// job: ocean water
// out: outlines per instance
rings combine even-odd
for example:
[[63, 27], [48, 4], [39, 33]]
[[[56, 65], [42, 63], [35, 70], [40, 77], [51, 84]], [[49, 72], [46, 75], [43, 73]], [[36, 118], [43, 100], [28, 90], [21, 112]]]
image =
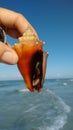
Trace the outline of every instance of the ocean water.
[[29, 91], [24, 84], [24, 82], [20, 80], [16, 81], [0, 81], [0, 130], [73, 130], [73, 79], [49, 79], [45, 80], [42, 92], [38, 93], [38, 92], [33, 93], [29, 92]]

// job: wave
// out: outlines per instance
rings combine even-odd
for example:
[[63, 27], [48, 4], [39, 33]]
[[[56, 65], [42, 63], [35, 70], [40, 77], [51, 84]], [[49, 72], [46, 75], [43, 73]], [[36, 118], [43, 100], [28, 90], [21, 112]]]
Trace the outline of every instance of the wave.
[[[64, 128], [63, 127], [67, 122], [68, 114], [71, 110], [71, 108], [64, 102], [62, 98], [58, 96], [52, 91], [48, 89], [47, 89], [48, 87], [47, 82], [45, 86], [42, 91], [43, 92], [38, 93], [38, 92], [33, 93], [33, 94], [27, 89], [19, 82], [13, 82], [12, 81], [13, 85], [11, 85], [11, 81], [9, 85], [7, 84], [9, 83], [3, 82], [3, 84], [5, 87], [2, 86], [2, 82], [1, 81], [0, 96], [1, 100], [0, 104], [2, 104], [0, 107], [0, 116], [1, 114], [3, 121], [1, 119], [0, 126], [0, 127], [14, 130], [34, 130], [60, 130], [60, 128]], [[60, 83], [65, 86], [69, 84], [70, 83], [69, 81], [64, 81], [64, 79], [62, 83], [61, 81]], [[7, 115], [6, 117], [5, 119], [5, 115]], [[5, 111], [3, 112], [1, 112], [1, 111]], [[9, 125], [9, 126], [6, 125], [10, 124]], [[72, 82], [71, 80], [71, 84]], [[6, 86], [7, 85], [9, 86]], [[46, 87], [47, 85], [47, 88]], [[13, 116], [14, 115], [16, 116]]]
[[48, 127], [50, 126], [42, 127], [41, 127], [37, 130], [58, 130], [62, 128], [63, 128], [64, 124], [65, 125], [67, 118], [67, 116], [62, 117], [64, 116], [58, 116], [55, 120], [52, 126]]
[[16, 91], [18, 91], [20, 93], [30, 92], [29, 91], [28, 89], [20, 89]]
[[37, 129], [40, 130], [58, 130], [62, 128], [63, 128], [63, 127], [67, 122], [67, 115], [71, 110], [71, 108], [59, 97], [54, 94], [56, 93], [51, 92], [53, 91], [47, 90], [47, 92], [56, 98], [57, 98], [57, 104], [56, 108], [59, 109], [57, 108], [62, 109], [61, 113], [59, 110], [59, 114], [57, 116], [53, 117], [53, 122], [51, 126], [49, 126], [47, 125], [42, 127], [42, 126]]
[[62, 84], [65, 86], [67, 86], [67, 83], [65, 82]]
[[58, 96], [53, 92], [52, 91], [47, 89], [46, 91], [55, 98], [58, 99], [56, 101], [58, 106], [61, 107], [58, 105], [62, 105], [60, 106], [65, 110], [63, 111], [69, 113], [71, 110], [70, 106], [69, 106], [64, 102], [62, 98]]
[[[66, 124], [68, 116], [67, 118], [68, 113], [72, 110], [71, 109], [63, 100], [63, 99], [58, 96], [50, 90], [49, 89], [45, 89], [47, 90], [44, 90], [40, 93], [39, 94], [37, 93], [33, 94], [29, 93], [24, 94], [24, 99], [25, 99], [23, 104], [24, 104], [23, 110], [21, 111], [21, 115], [16, 122], [15, 126], [20, 130], [21, 129], [20, 125], [21, 127], [22, 125], [22, 129], [26, 129], [27, 130], [27, 129], [32, 130], [32, 129], [37, 130], [58, 130], [64, 126]], [[30, 90], [23, 89], [25, 90], [21, 89], [23, 90], [18, 92], [27, 92]], [[26, 122], [27, 128], [25, 128], [25, 123], [23, 122]], [[28, 123], [29, 121], [29, 125]]]

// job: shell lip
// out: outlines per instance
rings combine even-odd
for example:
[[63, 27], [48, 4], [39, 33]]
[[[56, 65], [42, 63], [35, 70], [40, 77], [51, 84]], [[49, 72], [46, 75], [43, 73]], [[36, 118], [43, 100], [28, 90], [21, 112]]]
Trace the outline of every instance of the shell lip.
[[38, 91], [39, 93], [42, 89], [41, 81], [38, 77], [36, 80], [33, 80], [32, 85], [32, 87], [33, 89]]

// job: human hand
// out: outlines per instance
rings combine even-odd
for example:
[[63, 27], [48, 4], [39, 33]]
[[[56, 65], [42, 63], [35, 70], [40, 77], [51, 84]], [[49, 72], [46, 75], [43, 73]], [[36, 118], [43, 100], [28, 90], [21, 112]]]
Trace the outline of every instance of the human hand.
[[[28, 27], [28, 25], [30, 25], [34, 33], [37, 35], [34, 29], [33, 28], [25, 18], [24, 16], [18, 13], [14, 12], [13, 11], [2, 8], [0, 8], [0, 26], [5, 30], [6, 34], [10, 35], [12, 37], [17, 38], [21, 36]], [[0, 42], [0, 62], [6, 63], [9, 64], [16, 64], [18, 61], [18, 57], [16, 53], [12, 48], [9, 44], [9, 46], [5, 44], [2, 42]]]

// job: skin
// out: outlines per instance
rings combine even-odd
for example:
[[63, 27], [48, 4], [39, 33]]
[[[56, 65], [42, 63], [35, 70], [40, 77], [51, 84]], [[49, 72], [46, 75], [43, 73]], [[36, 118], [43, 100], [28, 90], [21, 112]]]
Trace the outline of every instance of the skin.
[[[28, 27], [30, 25], [35, 35], [37, 35], [36, 31], [34, 29], [26, 19], [23, 15], [10, 10], [4, 8], [0, 8], [0, 26], [5, 30], [6, 34], [10, 35], [11, 37], [16, 38], [20, 37], [25, 31]], [[0, 62], [8, 64], [16, 64], [18, 61], [18, 56], [15, 51], [14, 51], [10, 45], [7, 45], [1, 42], [0, 43]]]

